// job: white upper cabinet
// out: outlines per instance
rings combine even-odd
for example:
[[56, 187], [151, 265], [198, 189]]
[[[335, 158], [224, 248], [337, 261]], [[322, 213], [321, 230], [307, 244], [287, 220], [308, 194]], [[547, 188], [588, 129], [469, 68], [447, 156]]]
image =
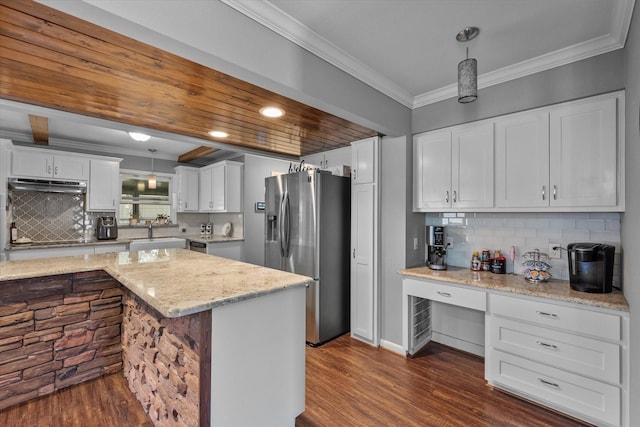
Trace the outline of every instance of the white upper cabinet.
[[242, 212], [242, 163], [230, 161], [223, 161], [218, 163], [204, 167], [200, 169], [200, 195], [199, 199], [200, 203], [199, 207], [201, 212]]
[[377, 144], [371, 141], [377, 141], [377, 137], [373, 137], [351, 143], [352, 165], [352, 180], [354, 184], [371, 183], [375, 181], [375, 173], [374, 166], [377, 160], [375, 148]]
[[549, 205], [549, 115], [547, 111], [536, 111], [516, 114], [497, 119], [495, 123], [496, 138], [495, 161], [495, 185], [496, 207], [501, 208], [506, 207], [521, 208], [544, 207]]
[[420, 134], [414, 136], [414, 211], [436, 211], [456, 209], [465, 210], [479, 208], [493, 208], [493, 175], [494, 171], [493, 134], [493, 123], [484, 121], [476, 123]]
[[568, 207], [588, 207], [592, 206], [617, 207], [618, 182], [617, 115], [617, 98], [586, 100], [570, 104], [562, 108], [553, 109], [550, 113], [550, 164], [551, 206]]
[[47, 178], [67, 180], [89, 180], [89, 158], [57, 152], [55, 154], [50, 151], [44, 150], [21, 150], [13, 150], [12, 156], [11, 175], [16, 177]]
[[177, 212], [198, 212], [199, 206], [199, 169], [183, 166], [175, 166], [176, 176], [176, 188], [178, 200], [176, 208]]
[[119, 161], [91, 159], [90, 166], [90, 175], [87, 198], [88, 202], [87, 211], [114, 211], [118, 210], [120, 195]]
[[[558, 212], [583, 211], [624, 211], [624, 91], [584, 99], [420, 134], [414, 135], [414, 211], [554, 211]], [[495, 151], [493, 146], [495, 129]]]

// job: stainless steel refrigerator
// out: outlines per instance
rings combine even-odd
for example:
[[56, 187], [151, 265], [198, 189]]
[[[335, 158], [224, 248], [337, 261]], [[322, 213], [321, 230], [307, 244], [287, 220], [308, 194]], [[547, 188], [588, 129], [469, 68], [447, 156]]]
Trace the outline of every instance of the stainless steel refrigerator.
[[349, 261], [350, 233], [350, 178], [335, 176], [326, 171], [311, 170], [301, 172], [265, 178], [265, 221], [265, 266], [312, 277], [314, 281], [306, 290], [306, 341], [312, 345], [318, 345], [349, 331], [350, 325], [350, 265]]

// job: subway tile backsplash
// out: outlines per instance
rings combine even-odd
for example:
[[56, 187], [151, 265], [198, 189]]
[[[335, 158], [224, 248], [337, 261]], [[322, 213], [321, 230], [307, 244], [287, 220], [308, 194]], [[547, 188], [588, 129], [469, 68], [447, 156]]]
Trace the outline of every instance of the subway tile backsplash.
[[[558, 243], [565, 249], [570, 242], [594, 242], [610, 244], [616, 247], [613, 286], [620, 288], [622, 283], [621, 271], [622, 253], [620, 227], [621, 213], [465, 213], [455, 218], [456, 222], [461, 220], [462, 224], [452, 224], [451, 219], [440, 213], [427, 213], [425, 217], [425, 225], [446, 225], [447, 234], [453, 244], [447, 251], [447, 263], [453, 266], [468, 267], [473, 250], [488, 249], [492, 252], [499, 249], [507, 258], [511, 245], [516, 247], [515, 273], [520, 274], [523, 269], [521, 254], [537, 249], [547, 254], [549, 243]], [[554, 278], [569, 280], [567, 253], [563, 249], [561, 259], [553, 259], [549, 262], [552, 266], [550, 272]], [[514, 272], [514, 267], [507, 260], [507, 272]]]

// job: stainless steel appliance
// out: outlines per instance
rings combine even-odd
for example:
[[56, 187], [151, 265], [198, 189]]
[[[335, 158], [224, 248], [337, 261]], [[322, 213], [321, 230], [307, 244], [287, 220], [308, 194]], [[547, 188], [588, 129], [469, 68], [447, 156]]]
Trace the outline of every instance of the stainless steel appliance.
[[306, 341], [312, 345], [321, 344], [350, 330], [350, 178], [335, 176], [326, 171], [310, 170], [297, 173], [265, 178], [266, 193], [265, 225], [265, 266], [311, 277], [314, 282], [307, 288], [306, 311]]
[[447, 270], [446, 257], [446, 250], [449, 245], [446, 242], [446, 229], [442, 226], [426, 226], [426, 242], [427, 250], [426, 248], [427, 256], [426, 263], [429, 268], [435, 270]]
[[98, 240], [113, 240], [117, 239], [118, 235], [118, 231], [117, 224], [115, 217], [111, 216], [99, 216], [97, 220], [96, 236]]
[[33, 191], [48, 192], [63, 193], [84, 194], [87, 190], [87, 181], [72, 181], [50, 180], [38, 179], [16, 178], [9, 178], [8, 185], [10, 190], [19, 191]]
[[612, 291], [613, 266], [614, 262], [615, 247], [610, 245], [595, 243], [571, 243], [567, 247], [569, 266], [570, 287], [577, 291], [593, 293], [608, 293]]
[[201, 253], [207, 253], [207, 244], [205, 243], [193, 241], [189, 241], [189, 248], [191, 251], [195, 251]]

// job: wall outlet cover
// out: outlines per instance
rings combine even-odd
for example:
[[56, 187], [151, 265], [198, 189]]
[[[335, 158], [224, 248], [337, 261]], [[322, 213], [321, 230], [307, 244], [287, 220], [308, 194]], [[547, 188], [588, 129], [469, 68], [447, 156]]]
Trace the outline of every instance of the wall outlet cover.
[[548, 255], [550, 259], [560, 259], [561, 257], [561, 248], [560, 250], [561, 245], [558, 243], [549, 243], [548, 248]]

